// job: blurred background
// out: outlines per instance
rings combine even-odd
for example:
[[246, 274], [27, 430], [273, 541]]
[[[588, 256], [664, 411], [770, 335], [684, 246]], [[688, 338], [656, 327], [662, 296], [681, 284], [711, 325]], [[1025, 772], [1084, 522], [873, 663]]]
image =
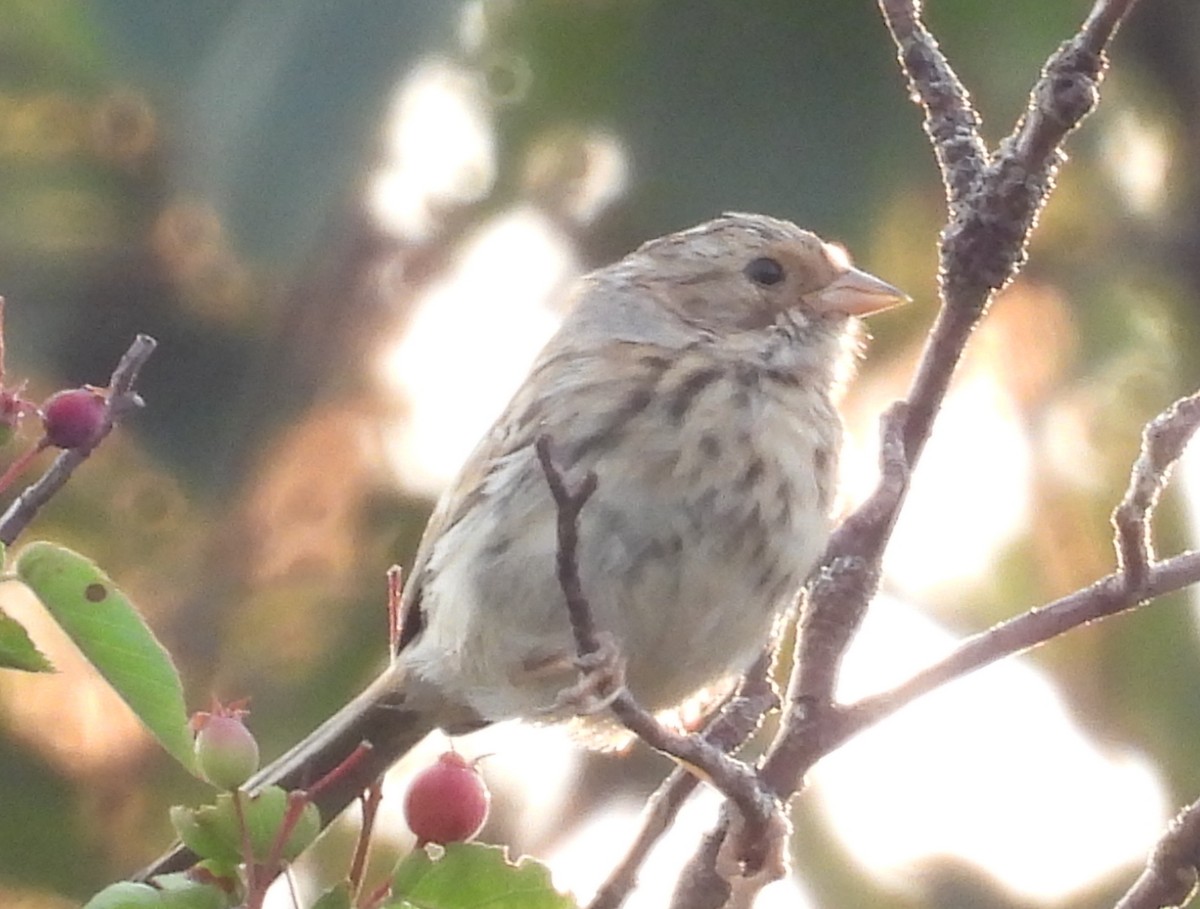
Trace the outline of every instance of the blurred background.
[[[569, 282], [648, 238], [735, 209], [783, 215], [849, 247], [859, 264], [912, 293], [914, 304], [872, 320], [873, 344], [847, 400], [846, 505], [871, 488], [878, 411], [904, 392], [935, 308], [936, 239], [943, 217], [941, 185], [875, 5], [831, 0], [345, 0], [0, 0], [0, 292], [7, 300], [7, 380], [37, 400], [66, 385], [104, 382], [136, 331], [160, 340], [140, 386], [148, 407], [103, 446], [29, 532], [92, 555], [132, 594], [180, 665], [191, 708], [247, 696], [268, 757], [297, 740], [365, 683], [386, 657], [385, 569], [409, 562], [433, 499], [504, 402], [555, 323]], [[1192, 0], [1144, 0], [1119, 38], [1100, 110], [1076, 136], [1021, 280], [998, 300], [967, 355], [889, 552], [884, 590], [847, 661], [844, 696], [876, 691], [936, 657], [963, 635], [1088, 583], [1114, 565], [1107, 516], [1122, 491], [1144, 421], [1200, 380], [1200, 57], [1200, 7]], [[1175, 807], [1200, 796], [1200, 643], [1192, 600], [1182, 595], [1078, 633], [938, 692], [827, 758], [795, 810], [795, 880], [769, 887], [759, 906], [1105, 906], [1123, 889]], [[15, 584], [0, 595], [62, 671], [54, 677], [0, 673], [0, 904], [30, 909], [68, 907], [148, 861], [172, 839], [165, 807], [206, 795], [156, 747]], [[510, 726], [459, 743], [482, 762], [497, 799], [485, 838], [551, 861], [558, 882], [586, 899], [633, 835], [639, 805], [669, 767], [653, 754], [585, 755], [558, 731]], [[927, 18], [979, 104], [991, 142], [1007, 134], [1044, 59], [1087, 13], [1087, 0], [930, 2]], [[654, 858], [638, 906], [664, 906], [675, 868], [712, 817], [712, 800], [698, 799]], [[1200, 455], [1188, 457], [1158, 521], [1163, 554], [1190, 545], [1200, 512]], [[390, 780], [382, 833], [407, 848], [398, 809], [404, 774], [447, 746], [437, 741]], [[351, 846], [347, 827], [301, 874], [335, 873]]]

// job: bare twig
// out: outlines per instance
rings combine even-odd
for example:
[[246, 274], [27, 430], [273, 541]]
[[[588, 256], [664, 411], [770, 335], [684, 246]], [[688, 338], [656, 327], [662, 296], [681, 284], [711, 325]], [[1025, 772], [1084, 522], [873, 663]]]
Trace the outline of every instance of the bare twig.
[[[1078, 80], [1092, 85], [1098, 80], [1102, 59], [1096, 54], [1065, 55], [1060, 51], [1049, 62], [1015, 135], [992, 159], [979, 136], [979, 117], [971, 106], [967, 93], [920, 19], [912, 0], [880, 0], [880, 7], [895, 40], [913, 94], [925, 111], [925, 127], [937, 154], [949, 207], [949, 218], [940, 243], [942, 304], [908, 394], [903, 436], [908, 469], [915, 467], [968, 339], [983, 316], [994, 293], [1010, 281], [1024, 262], [1025, 246], [1038, 214], [1051, 189], [1059, 155], [1045, 152], [1045, 136], [1054, 135], [1060, 141], [1089, 109], [1075, 98], [1058, 99], [1053, 86], [1075, 86], [1067, 77], [1071, 63], [1079, 67]], [[858, 579], [843, 578], [845, 588], [856, 587], [863, 598], [856, 608], [860, 613], [873, 593], [881, 556], [907, 491], [902, 487], [884, 511], [873, 501], [871, 511], [855, 514], [829, 543], [817, 578], [856, 569]], [[807, 712], [829, 692], [849, 636], [844, 635], [847, 595], [832, 600], [833, 614], [827, 617], [820, 599], [811, 601], [807, 613], [805, 653], [809, 663], [805, 685], [799, 690]], [[822, 680], [818, 689], [811, 680]]]
[[260, 868], [255, 861], [254, 849], [251, 843], [250, 830], [246, 820], [245, 800], [248, 796], [243, 790], [235, 789], [232, 794], [232, 801], [237, 823], [241, 856], [245, 869], [248, 909], [256, 903], [261, 903], [259, 875]]
[[18, 496], [0, 518], [0, 542], [10, 546], [44, 505], [64, 486], [76, 468], [84, 462], [122, 418], [142, 406], [142, 401], [133, 389], [138, 374], [158, 343], [150, 336], [139, 334], [121, 358], [110, 379], [104, 417], [100, 430], [89, 447], [64, 450], [55, 460], [45, 474]]
[[890, 691], [866, 699], [839, 711], [833, 727], [823, 731], [837, 743], [888, 715], [923, 694], [950, 681], [1000, 659], [1032, 648], [1075, 628], [1133, 608], [1146, 599], [1161, 596], [1200, 581], [1200, 552], [1191, 552], [1154, 564], [1148, 525], [1152, 511], [1174, 464], [1200, 426], [1200, 391], [1175, 402], [1144, 427], [1141, 452], [1132, 470], [1129, 488], [1113, 515], [1120, 570], [1060, 599], [1017, 616], [961, 642], [951, 654]]
[[781, 810], [777, 799], [762, 785], [753, 769], [697, 736], [676, 733], [661, 725], [652, 715], [637, 704], [627, 690], [622, 689], [610, 708], [622, 724], [653, 748], [674, 758], [712, 785], [735, 804], [746, 821], [749, 852], [754, 853], [754, 842], [760, 833], [771, 825], [771, 821]]
[[[1144, 602], [1200, 583], [1200, 551], [1192, 551], [1152, 564], [1138, 589], [1130, 589], [1122, 572], [1115, 572], [1065, 597], [1029, 611], [961, 642], [951, 653], [894, 688], [844, 707], [833, 708], [820, 721], [796, 726], [806, 738], [800, 738], [796, 754], [811, 763], [840, 746], [851, 737], [872, 726], [926, 694], [987, 665], [1032, 648], [1083, 625], [1135, 608]], [[721, 905], [701, 896], [713, 881], [711, 864], [712, 840], [720, 841], [725, 821], [706, 841], [710, 844], [694, 858], [682, 878], [709, 883], [704, 886], [688, 886], [682, 900], [677, 893], [675, 907]], [[778, 752], [774, 750], [762, 774], [766, 782], [776, 786], [779, 779], [775, 772], [768, 773]], [[1122, 903], [1120, 909], [1173, 904], [1147, 902]], [[794, 753], [787, 760], [797, 760]], [[1152, 886], [1139, 883], [1139, 888]]]
[[1054, 185], [1056, 171], [1063, 158], [1061, 144], [1095, 105], [1107, 61], [1103, 52], [1135, 0], [1098, 0], [1078, 34], [1063, 44], [1048, 61], [1030, 96], [1029, 105], [1013, 132], [990, 157], [978, 134], [979, 120], [964, 89], [918, 16], [913, 0], [880, 0], [880, 6], [899, 49], [900, 61], [925, 115], [925, 127], [934, 147], [947, 195], [950, 217], [942, 235], [940, 274], [944, 305], [933, 328], [909, 396], [910, 412], [905, 438], [910, 461], [915, 462], [925, 442], [955, 366], [967, 340], [994, 294], [1016, 276], [1025, 260], [1027, 240]]
[[1130, 482], [1125, 496], [1112, 515], [1119, 566], [1129, 589], [1135, 592], [1143, 585], [1155, 556], [1150, 525], [1153, 510], [1169, 477], [1170, 470], [1200, 425], [1200, 390], [1192, 395], [1179, 400], [1144, 428], [1140, 454], [1132, 469]]
[[[760, 782], [754, 770], [699, 736], [675, 733], [658, 722], [653, 715], [640, 706], [621, 681], [605, 698], [609, 708], [622, 724], [651, 747], [672, 757], [709, 782], [736, 805], [745, 823], [743, 845], [739, 852], [753, 872], [766, 865], [771, 843], [767, 834], [778, 827], [781, 808], [776, 798]], [[552, 440], [543, 435], [536, 443], [536, 451], [557, 509], [558, 519], [558, 574], [581, 658], [600, 653], [605, 646], [582, 588], [577, 558], [579, 514], [584, 504], [596, 488], [596, 477], [590, 471], [576, 489], [569, 489], [552, 458]]]
[[[920, 19], [916, 0], [878, 0], [915, 100], [922, 106], [947, 196], [949, 217], [939, 245], [941, 305], [909, 392], [903, 430], [904, 468], [915, 468], [968, 339], [984, 315], [994, 295], [1014, 278], [1026, 260], [1026, 245], [1040, 211], [1053, 188], [1056, 171], [1063, 158], [1061, 143], [1094, 106], [1106, 63], [1104, 51], [1134, 0], [1097, 0], [1079, 32], [1048, 60], [1021, 121], [993, 156], [989, 155], [979, 135], [979, 120], [962, 85]], [[797, 790], [807, 768], [844, 738], [832, 702], [832, 688], [845, 647], [875, 589], [883, 550], [905, 497], [905, 485], [893, 496], [873, 497], [868, 510], [855, 513], [831, 541], [811, 582], [814, 593], [806, 607], [800, 648], [809, 664], [790, 690], [782, 738], [771, 755], [765, 777], [782, 796]], [[729, 894], [710, 886], [686, 887], [675, 894], [675, 907], [718, 907]], [[691, 880], [712, 883], [713, 858], [722, 851], [710, 840], [684, 873]], [[713, 837], [720, 841], [731, 820], [727, 811]], [[881, 485], [895, 484], [885, 469]], [[833, 584], [837, 595], [820, 590]]]
[[889, 519], [907, 489], [909, 469], [904, 451], [903, 438], [906, 406], [897, 402], [881, 418], [880, 482], [871, 497], [837, 529], [826, 551], [839, 553], [836, 559], [824, 561], [808, 586], [808, 594], [799, 620], [796, 654], [787, 699], [789, 706], [761, 771], [764, 781], [780, 794], [796, 791], [805, 772], [827, 747], [818, 733], [833, 699], [833, 690], [843, 654], [859, 626], [879, 581], [878, 562], [873, 554], [890, 527]]
[[578, 652], [583, 657], [600, 651], [601, 644], [590, 607], [583, 593], [577, 565], [578, 535], [578, 523], [581, 510], [596, 488], [597, 478], [594, 472], [589, 472], [574, 490], [568, 490], [561, 474], [553, 463], [552, 440], [547, 436], [540, 436], [536, 442], [535, 449], [557, 508], [557, 544], [556, 567], [559, 582], [565, 598]]
[[1120, 572], [1110, 574], [1087, 587], [1046, 605], [1031, 610], [961, 642], [947, 657], [919, 672], [905, 682], [886, 692], [866, 698], [842, 710], [832, 729], [825, 730], [834, 745], [878, 722], [919, 697], [951, 681], [1001, 659], [1027, 650], [1075, 628], [1130, 609], [1142, 602], [1200, 583], [1200, 552], [1193, 551], [1156, 563], [1149, 571], [1144, 585], [1137, 591], [1129, 591]]
[[308, 793], [298, 790], [287, 792], [285, 813], [271, 843], [267, 858], [262, 866], [257, 866], [251, 861], [246, 864], [246, 872], [249, 877], [257, 871], [259, 887], [250, 888], [247, 901], [247, 909], [258, 909], [262, 904], [267, 889], [271, 882], [285, 870], [284, 850], [303, 816], [304, 811], [310, 803]]
[[[1050, 58], [1012, 137], [984, 165], [977, 133], [978, 120], [963, 89], [918, 16], [913, 0], [880, 0], [880, 6], [899, 48], [901, 62], [926, 115], [926, 129], [935, 144], [951, 214], [940, 243], [942, 304], [909, 393], [903, 427], [906, 468], [914, 469], [967, 340], [982, 317], [993, 294], [1013, 278], [1024, 262], [1026, 242], [1052, 186], [1062, 140], [1091, 109], [1105, 64], [1102, 51], [1132, 0], [1099, 0], [1079, 33]], [[790, 791], [804, 765], [825, 751], [809, 737], [820, 732], [811, 721], [813, 712], [830, 701], [838, 664], [849, 639], [846, 617], [861, 613], [875, 588], [881, 556], [908, 488], [902, 484], [892, 496], [883, 488], [896, 483], [885, 469], [878, 495], [848, 520], [830, 542], [813, 583], [815, 593], [834, 576], [843, 590], [838, 597], [812, 596], [805, 613], [803, 652], [808, 661], [803, 686], [793, 686], [794, 705], [808, 731], [798, 735], [788, 726], [789, 746], [807, 753], [787, 759], [793, 771], [770, 775], [780, 792]], [[854, 608], [849, 603], [851, 589], [862, 599]], [[880, 507], [880, 494], [890, 508]]]
[[726, 906], [731, 893], [730, 884], [721, 877], [717, 870], [718, 859], [726, 838], [727, 829], [732, 823], [727, 810], [723, 810], [720, 824], [703, 837], [692, 859], [678, 878], [669, 909], [688, 909], [692, 907]]
[[980, 119], [970, 102], [968, 93], [940, 50], [936, 41], [921, 21], [912, 0], [880, 0], [880, 7], [898, 50], [900, 65], [908, 80], [909, 89], [925, 110], [924, 127], [938, 160], [949, 203], [952, 209], [976, 187], [989, 155], [980, 133]]
[[1137, 0], [1097, 0], [1078, 33], [1066, 42], [1050, 57], [1032, 94], [1027, 111], [1003, 149], [1015, 162], [1034, 172], [1041, 171], [1049, 165], [1061, 163], [1061, 142], [1097, 104], [1099, 84], [1108, 65], [1106, 51], [1120, 26]]
[[0, 386], [3, 385], [5, 374], [5, 359], [6, 353], [4, 331], [5, 298], [0, 295]]
[[[670, 826], [681, 807], [700, 782], [699, 778], [681, 766], [673, 770], [647, 802], [643, 815], [641, 828], [628, 850], [590, 902], [588, 909], [619, 909], [636, 883], [638, 872], [652, 847]], [[737, 692], [703, 731], [704, 740], [727, 753], [735, 752], [758, 727], [764, 714], [778, 707], [779, 697], [770, 676], [772, 652], [767, 649], [746, 673]]]
[[370, 850], [371, 841], [383, 794], [381, 785], [377, 780], [360, 796], [362, 807], [362, 820], [347, 878], [350, 884], [351, 898], [356, 901], [360, 895]]
[[1116, 909], [1156, 909], [1186, 905], [1196, 892], [1200, 877], [1200, 800], [1181, 811], [1172, 821], [1156, 845], [1143, 872], [1116, 905]]
[[939, 166], [950, 216], [940, 244], [943, 303], [928, 340], [908, 397], [911, 412], [905, 435], [905, 446], [911, 464], [917, 461], [961, 353], [992, 292], [986, 282], [980, 282], [967, 294], [964, 285], [947, 281], [963, 268], [951, 254], [951, 238], [971, 211], [970, 201], [977, 198], [990, 157], [980, 134], [980, 117], [973, 107], [966, 90], [920, 18], [915, 0], [879, 0], [881, 12], [897, 47], [901, 67], [909, 83], [910, 94], [923, 109], [925, 128]]

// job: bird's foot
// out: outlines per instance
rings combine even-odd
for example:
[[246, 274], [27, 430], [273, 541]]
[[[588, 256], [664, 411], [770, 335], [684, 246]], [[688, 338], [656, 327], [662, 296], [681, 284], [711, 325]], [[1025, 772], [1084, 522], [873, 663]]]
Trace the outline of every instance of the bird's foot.
[[560, 691], [547, 713], [560, 714], [570, 712], [580, 715], [592, 715], [606, 711], [625, 690], [625, 664], [615, 641], [611, 635], [602, 633], [598, 637], [598, 648], [590, 653], [576, 656], [569, 661], [578, 672], [579, 677], [576, 683]]

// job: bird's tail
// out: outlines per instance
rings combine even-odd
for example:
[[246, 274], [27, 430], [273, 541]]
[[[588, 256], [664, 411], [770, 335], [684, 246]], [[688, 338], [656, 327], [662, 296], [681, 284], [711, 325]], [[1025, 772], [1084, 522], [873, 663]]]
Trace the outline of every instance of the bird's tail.
[[[315, 788], [312, 800], [320, 812], [323, 829], [403, 755], [420, 742], [433, 729], [447, 724], [440, 697], [430, 686], [410, 684], [399, 667], [393, 666], [316, 730], [276, 760], [256, 773], [244, 787], [251, 795], [273, 785], [290, 790]], [[140, 872], [134, 879], [143, 881], [155, 875], [186, 869], [198, 860], [188, 847], [179, 844]], [[368, 745], [353, 762], [343, 763], [364, 744]], [[453, 731], [466, 731], [473, 724], [460, 722]], [[344, 764], [332, 779], [330, 773]]]

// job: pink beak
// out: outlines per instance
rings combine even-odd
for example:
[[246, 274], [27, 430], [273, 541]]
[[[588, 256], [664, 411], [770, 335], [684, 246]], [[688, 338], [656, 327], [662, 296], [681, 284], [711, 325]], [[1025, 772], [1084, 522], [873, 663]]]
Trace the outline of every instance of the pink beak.
[[823, 289], [814, 295], [812, 301], [813, 308], [822, 312], [838, 312], [854, 316], [864, 316], [910, 301], [910, 297], [895, 287], [864, 271], [851, 267]]

